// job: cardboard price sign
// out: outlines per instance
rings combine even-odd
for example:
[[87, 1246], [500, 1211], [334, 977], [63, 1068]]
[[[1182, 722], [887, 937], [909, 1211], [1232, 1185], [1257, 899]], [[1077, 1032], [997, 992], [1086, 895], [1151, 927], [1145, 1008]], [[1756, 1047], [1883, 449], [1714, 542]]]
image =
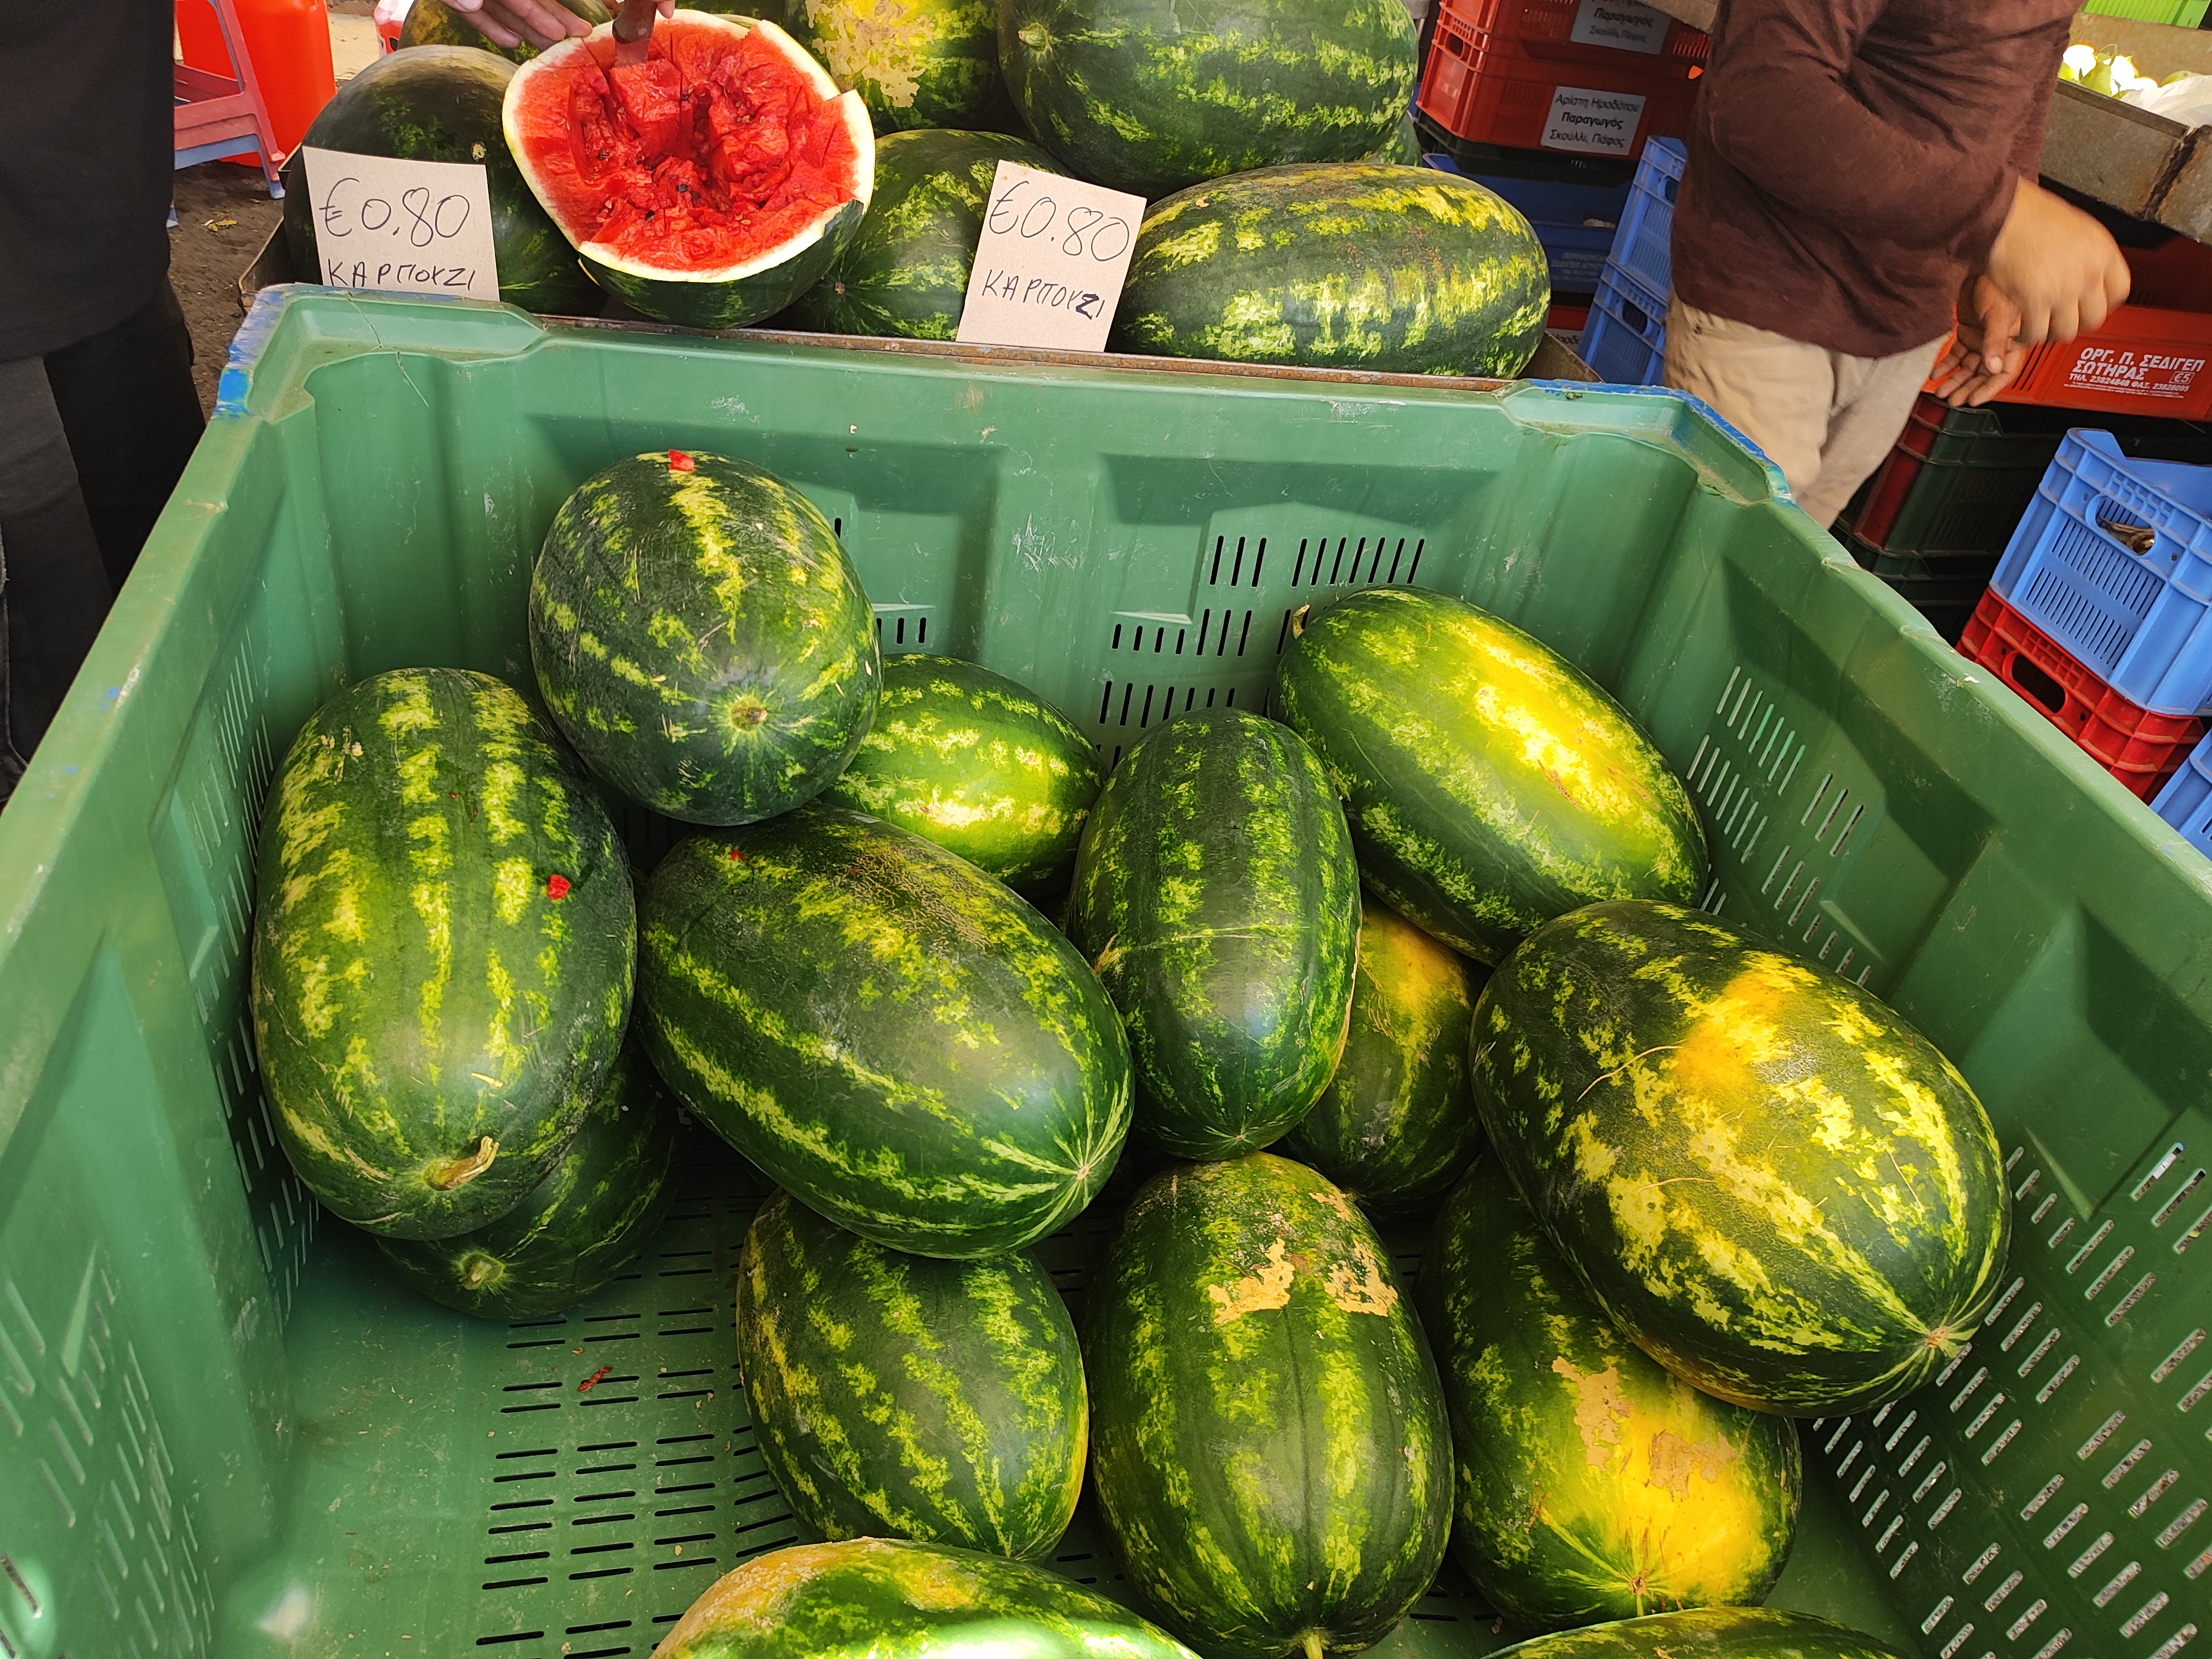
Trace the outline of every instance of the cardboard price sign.
[[960, 342], [1092, 351], [1103, 350], [1146, 205], [1145, 198], [1000, 161], [997, 168], [957, 334]]
[[459, 295], [496, 301], [499, 296], [486, 169], [482, 164], [407, 161], [304, 147], [301, 151], [320, 267], [313, 280], [334, 287]]

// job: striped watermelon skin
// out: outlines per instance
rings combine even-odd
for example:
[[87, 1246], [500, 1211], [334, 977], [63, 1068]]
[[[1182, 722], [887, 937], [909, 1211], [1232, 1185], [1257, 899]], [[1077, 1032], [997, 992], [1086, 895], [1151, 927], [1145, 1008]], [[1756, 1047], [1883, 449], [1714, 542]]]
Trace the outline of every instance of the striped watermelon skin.
[[1061, 714], [1016, 683], [975, 664], [943, 657], [909, 655], [887, 660], [874, 724], [851, 763], [826, 793], [824, 799], [888, 820], [948, 848], [1020, 891], [1036, 894], [1066, 885], [1083, 830], [1104, 781], [1092, 744]]
[[1497, 1651], [1516, 1659], [1901, 1659], [1896, 1651], [1861, 1633], [1816, 1616], [1774, 1609], [1738, 1607], [1718, 1607], [1656, 1614], [1540, 1637]]
[[[452, 35], [452, 41], [380, 57], [343, 83], [313, 118], [299, 146], [374, 155], [483, 167], [501, 300], [540, 313], [598, 315], [605, 297], [582, 270], [574, 249], [532, 193], [504, 141], [501, 110], [516, 62], [535, 54], [526, 45], [502, 53], [434, 0], [425, 0], [424, 27]], [[309, 194], [296, 149], [285, 168], [284, 233], [296, 274], [316, 282], [324, 270]], [[404, 27], [414, 27], [417, 5]]]
[[1268, 1145], [1303, 1118], [1325, 1088], [1344, 1048], [1357, 960], [1359, 913], [1358, 877], [1341, 811], [1310, 750], [1286, 727], [1246, 712], [1225, 708], [1187, 714], [1148, 732], [1112, 772], [1083, 836], [1066, 917], [1067, 936], [1091, 963], [1121, 1012], [1141, 1086], [1138, 1129], [1163, 1149], [1187, 1158], [1225, 1158]]
[[1083, 1352], [1091, 1393], [1094, 1481], [1103, 1516], [1133, 1583], [1169, 1626], [1214, 1659], [1270, 1659], [1293, 1652], [1354, 1651], [1380, 1640], [1430, 1586], [1446, 1548], [1452, 1481], [1449, 1435], [1437, 1370], [1374, 1230], [1344, 1194], [1304, 1165], [1264, 1152], [1226, 1162], [1171, 1167], [1146, 1184], [1133, 1201], [1086, 1295]]
[[1274, 167], [1192, 186], [1152, 204], [1140, 228], [1110, 337], [1114, 349], [1138, 354], [1407, 374], [1512, 377], [1522, 372], [1540, 339], [1551, 296], [1547, 258], [1532, 228], [1516, 209], [1480, 185], [1449, 173], [1376, 161]]
[[873, 194], [860, 227], [824, 276], [795, 304], [793, 320], [801, 327], [833, 333], [955, 340], [997, 164], [1002, 159], [1050, 173], [1061, 171], [1049, 155], [1020, 138], [986, 131], [921, 130], [889, 134], [877, 142]]
[[1481, 1158], [1453, 1190], [1437, 1218], [1416, 1291], [1423, 1327], [1434, 1347], [1450, 1416], [1456, 1473], [1452, 1550], [1490, 1605], [1518, 1628], [1554, 1629], [1679, 1608], [1762, 1602], [1787, 1562], [1802, 1500], [1803, 1473], [1795, 1421], [1722, 1403], [1668, 1372], [1632, 1344], [1587, 1297], [1495, 1158]]
[[678, 1112], [635, 1042], [625, 1044], [598, 1096], [560, 1158], [515, 1208], [482, 1228], [438, 1241], [378, 1238], [379, 1249], [399, 1275], [423, 1295], [454, 1310], [482, 1317], [508, 1320], [545, 1315], [574, 1304], [615, 1278], [641, 1251], [665, 1221], [675, 1194], [669, 1180], [679, 1139]]
[[660, 1073], [687, 1106], [781, 1186], [829, 1218], [891, 1249], [960, 1260], [1024, 1247], [1079, 1212], [1110, 1175], [1129, 1126], [1131, 1084], [1127, 1050], [1107, 994], [1066, 940], [1003, 885], [933, 842], [866, 815], [817, 803], [737, 834], [693, 836], [671, 851], [654, 872], [641, 904], [641, 1035]]
[[1006, 99], [998, 64], [995, 0], [789, 0], [789, 32], [825, 66], [841, 90], [858, 91], [879, 137], [913, 129], [964, 128], [1003, 109]]
[[778, 1194], [757, 1212], [739, 1257], [737, 1296], [738, 1358], [763, 1458], [780, 1490], [805, 1527], [827, 1538], [900, 1537], [1030, 1560], [1048, 1556], [1066, 1528], [1080, 1494], [1087, 1447], [1088, 1405], [1074, 1328], [1048, 1273], [1026, 1251], [1009, 1251], [985, 1261], [944, 1261], [884, 1249]]
[[1605, 1311], [1658, 1362], [1710, 1395], [1759, 1410], [1816, 1417], [1869, 1409], [1917, 1387], [1972, 1338], [1998, 1288], [2009, 1240], [2010, 1209], [1995, 1133], [1971, 1088], [1936, 1048], [1869, 992], [1806, 961], [1772, 951], [1728, 922], [1675, 906], [1629, 900], [1588, 907], [1540, 928], [1492, 978], [1477, 1006], [1472, 1043], [1475, 1098], [1493, 1145], [1547, 1231]]
[[918, 1659], [963, 1651], [1014, 1654], [1036, 1659], [1197, 1659], [1183, 1644], [1113, 1601], [1034, 1565], [977, 1553], [901, 1540], [866, 1539], [794, 1546], [755, 1557], [713, 1583], [653, 1650], [657, 1659], [823, 1659], [823, 1656], [868, 1655], [876, 1659]]
[[1352, 161], [1382, 145], [1408, 107], [1416, 75], [1416, 32], [1404, 7], [1384, 0], [1291, 0], [1264, 9], [1227, 0], [998, 0], [1000, 59], [1013, 102], [1029, 131], [1077, 177], [1155, 199], [1206, 179], [1298, 161]]
[[1589, 902], [1632, 897], [1691, 902], [1702, 889], [1709, 863], [1704, 830], [1685, 787], [1621, 707], [1579, 670], [1533, 637], [1457, 599], [1417, 589], [1377, 588], [1353, 595], [1311, 619], [1279, 664], [1275, 698], [1282, 718], [1310, 742], [1345, 801], [1364, 878], [1372, 890], [1428, 933], [1480, 963], [1496, 963], [1543, 921]]
[[1402, 116], [1384, 143], [1375, 150], [1359, 159], [1370, 162], [1419, 167], [1423, 161], [1423, 151], [1419, 135], [1409, 112]]
[[1357, 1200], [1372, 1216], [1406, 1214], [1450, 1187], [1476, 1155], [1484, 1133], [1468, 1085], [1468, 1036], [1481, 973], [1379, 902], [1364, 902], [1347, 1039], [1341, 1059], [1318, 1103], [1278, 1144], [1278, 1151], [1310, 1165]]
[[369, 678], [317, 708], [290, 745], [265, 805], [259, 840], [251, 992], [258, 1052], [280, 1140], [307, 1187], [346, 1221], [399, 1238], [440, 1238], [483, 1225], [520, 1204], [568, 1142], [612, 1065], [628, 1019], [634, 979], [635, 909], [625, 856], [603, 808], [553, 734], [514, 689], [483, 673], [433, 668], [395, 671]]
[[873, 716], [880, 676], [872, 608], [830, 524], [803, 494], [758, 467], [719, 456], [670, 451], [623, 459], [580, 484], [556, 512], [533, 570], [528, 611], [530, 647], [538, 684], [554, 719], [592, 771], [635, 802], [686, 822], [727, 825], [750, 823], [788, 811], [826, 788], [855, 752]]

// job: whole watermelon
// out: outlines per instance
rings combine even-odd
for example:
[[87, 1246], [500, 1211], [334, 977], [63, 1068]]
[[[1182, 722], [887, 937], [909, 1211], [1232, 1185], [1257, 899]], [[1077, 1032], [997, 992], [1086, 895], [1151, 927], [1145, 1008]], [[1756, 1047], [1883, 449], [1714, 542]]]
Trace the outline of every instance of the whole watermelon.
[[1689, 1610], [1645, 1616], [1538, 1638], [1494, 1651], [1498, 1659], [1509, 1654], [1515, 1659], [1900, 1659], [1899, 1654], [1873, 1638], [1819, 1617], [1774, 1609], [1733, 1607]]
[[1277, 1150], [1316, 1169], [1376, 1216], [1410, 1212], [1450, 1187], [1480, 1149], [1483, 1132], [1468, 1085], [1468, 1035], [1480, 972], [1381, 904], [1364, 903], [1348, 1035], [1342, 1057], [1318, 1103], [1277, 1145]]
[[1729, 922], [1672, 905], [1627, 900], [1585, 907], [1538, 929], [1493, 975], [1477, 1006], [1471, 1039], [1474, 1094], [1492, 1143], [1546, 1230], [1601, 1307], [1648, 1354], [1702, 1390], [1756, 1410], [1816, 1417], [1866, 1411], [1911, 1391], [1963, 1349], [1999, 1288], [2009, 1237], [2009, 1202], [1995, 1133], [1972, 1090], [1943, 1055], [1871, 993], [1807, 961], [1775, 952]]
[[1143, 219], [1110, 337], [1114, 349], [1136, 354], [1421, 374], [1512, 377], [1522, 372], [1541, 337], [1552, 294], [1546, 254], [1531, 226], [1516, 209], [1479, 184], [1443, 172], [1371, 161], [1279, 167], [1195, 185], [1155, 203]]
[[738, 825], [787, 811], [819, 793], [846, 767], [872, 720], [880, 672], [872, 608], [830, 523], [800, 491], [748, 462], [671, 450], [621, 460], [583, 483], [557, 510], [533, 570], [528, 611], [530, 645], [538, 684], [554, 719], [592, 771], [637, 803], [688, 823]]
[[737, 1322], [738, 1364], [763, 1462], [800, 1522], [823, 1537], [896, 1536], [1024, 1559], [1046, 1557], [1066, 1531], [1081, 1490], [1087, 1444], [1087, 1404], [1075, 1329], [1049, 1274], [1024, 1250], [958, 1263], [894, 1252], [846, 1231], [779, 1193], [756, 1213], [738, 1263]]
[[824, 64], [840, 89], [858, 91], [879, 137], [914, 129], [964, 128], [1005, 110], [1006, 99], [999, 69], [994, 0], [789, 0], [787, 21], [792, 35]]
[[[540, 49], [526, 40], [514, 47], [499, 47], [441, 0], [411, 0], [397, 41], [398, 50], [432, 45], [467, 46], [489, 51], [519, 64], [536, 56]], [[556, 0], [558, 4], [593, 27], [611, 21], [611, 13], [599, 0]], [[717, 9], [708, 4], [702, 9]]]
[[337, 1215], [370, 1231], [403, 1238], [438, 1239], [482, 1226], [522, 1204], [570, 1141], [614, 1061], [629, 1012], [635, 950], [635, 902], [624, 854], [592, 789], [520, 695], [494, 678], [459, 669], [396, 670], [367, 678], [316, 709], [290, 745], [268, 797], [259, 836], [251, 989], [257, 1048], [280, 1140], [304, 1183]]
[[558, 1311], [585, 1298], [616, 1277], [652, 1239], [665, 1218], [675, 1194], [670, 1179], [680, 1136], [676, 1109], [635, 1043], [626, 1043], [569, 1145], [533, 1189], [512, 1211], [471, 1231], [430, 1241], [379, 1237], [379, 1249], [402, 1277], [428, 1298], [464, 1313], [492, 1319], [524, 1319]]
[[1086, 1294], [1083, 1351], [1092, 1407], [1093, 1477], [1101, 1511], [1134, 1587], [1168, 1624], [1213, 1659], [1278, 1659], [1289, 1653], [1351, 1652], [1378, 1642], [1429, 1588], [1445, 1549], [1451, 1498], [1450, 1439], [1436, 1369], [1376, 1233], [1346, 1196], [1305, 1166], [1264, 1152], [1228, 1162], [1173, 1167], [1147, 1182], [1131, 1204]]
[[1728, 1405], [1699, 1392], [1638, 1351], [1590, 1301], [1494, 1158], [1480, 1159], [1454, 1189], [1437, 1218], [1417, 1285], [1420, 1316], [1442, 1374], [1458, 1470], [1451, 1547], [1489, 1606], [1520, 1628], [1551, 1629], [1680, 1607], [1761, 1602], [1787, 1562], [1802, 1497], [1802, 1466], [1794, 1422]]
[[1121, 1014], [1141, 1087], [1138, 1128], [1162, 1148], [1188, 1158], [1230, 1157], [1270, 1144], [1300, 1120], [1326, 1088], [1344, 1048], [1356, 963], [1359, 915], [1358, 878], [1341, 811], [1310, 750], [1287, 728], [1248, 712], [1226, 708], [1188, 714], [1148, 732], [1112, 772], [1083, 835], [1066, 917], [1066, 935], [1092, 963]]
[[1351, 161], [1381, 147], [1409, 106], [1417, 74], [1417, 32], [1401, 0], [997, 0], [1000, 64], [1016, 107], [1030, 132], [1077, 177], [1153, 199], [1204, 180], [1297, 161]]
[[945, 847], [1022, 892], [1040, 894], [1066, 884], [1082, 831], [1104, 779], [1093, 746], [1060, 713], [1003, 676], [960, 659], [916, 654], [887, 659], [875, 722], [850, 764], [825, 793], [825, 799], [888, 820]]
[[641, 1034], [663, 1077], [692, 1110], [809, 1206], [878, 1243], [921, 1255], [969, 1260], [1023, 1247], [1080, 1212], [1111, 1173], [1129, 1123], [1131, 1080], [1127, 1048], [1110, 1000], [1073, 947], [1029, 905], [958, 856], [889, 823], [818, 802], [740, 833], [689, 838], [664, 857], [646, 890], [641, 916]]
[[955, 340], [997, 166], [1002, 159], [1044, 172], [1060, 171], [1052, 157], [1021, 139], [993, 132], [922, 130], [893, 133], [877, 141], [873, 192], [860, 227], [822, 279], [796, 303], [792, 319], [799, 326], [826, 332]]
[[1577, 667], [1522, 630], [1457, 599], [1414, 588], [1378, 587], [1352, 595], [1311, 619], [1279, 662], [1275, 696], [1283, 719], [1310, 744], [1345, 802], [1364, 879], [1394, 908], [1436, 938], [1482, 963], [1497, 963], [1544, 921], [1594, 901], [1639, 896], [1687, 902], [1698, 896], [1708, 868], [1705, 834], [1686, 789], [1623, 708]]
[[994, 1556], [906, 1541], [864, 1538], [845, 1541], [793, 1546], [756, 1556], [713, 1583], [653, 1649], [655, 1659], [816, 1659], [865, 1653], [872, 1659], [939, 1659], [958, 1654], [1018, 1656], [1023, 1659], [1197, 1659], [1181, 1644], [1114, 1601], [1037, 1567]]
[[[382, 56], [343, 82], [313, 120], [299, 146], [368, 155], [483, 166], [485, 172], [501, 299], [535, 313], [597, 315], [605, 296], [586, 274], [571, 246], [526, 184], [504, 139], [501, 111], [514, 64], [487, 49], [489, 43], [470, 31], [474, 45], [428, 46]], [[285, 165], [284, 232], [295, 271], [304, 280], [322, 281], [326, 275], [298, 150]]]

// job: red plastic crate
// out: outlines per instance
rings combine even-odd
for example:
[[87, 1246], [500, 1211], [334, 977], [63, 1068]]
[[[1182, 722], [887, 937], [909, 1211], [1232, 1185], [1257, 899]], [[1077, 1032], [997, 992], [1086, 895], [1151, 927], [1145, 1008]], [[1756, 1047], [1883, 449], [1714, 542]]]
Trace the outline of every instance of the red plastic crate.
[[1959, 642], [1960, 653], [1995, 672], [2135, 794], [2148, 803], [2206, 734], [2207, 722], [2199, 718], [2155, 714], [2125, 700], [2039, 629], [2019, 616], [1995, 591], [1984, 593]]
[[1590, 307], [1586, 301], [1560, 301], [1555, 298], [1547, 313], [1546, 326], [1551, 330], [1578, 334], [1587, 325]]
[[[1462, 0], [1456, 9], [1466, 25], [1486, 38], [1485, 45], [1516, 41], [1530, 56], [1549, 61], [1601, 64], [1616, 64], [1624, 57], [1658, 59], [1681, 65], [1702, 65], [1710, 53], [1710, 36], [1650, 7], [1628, 0]], [[1670, 71], [1679, 79], [1688, 71], [1676, 68]]]
[[[1649, 55], [1613, 48], [1584, 46], [1566, 38], [1579, 9], [1574, 0], [1437, 0], [1438, 12], [1418, 101], [1423, 114], [1462, 140], [1506, 147], [1634, 158], [1650, 137], [1686, 136], [1702, 68], [1703, 36], [1694, 57], [1662, 52]], [[1563, 15], [1567, 27], [1530, 41], [1520, 30], [1532, 21], [1555, 25]]]

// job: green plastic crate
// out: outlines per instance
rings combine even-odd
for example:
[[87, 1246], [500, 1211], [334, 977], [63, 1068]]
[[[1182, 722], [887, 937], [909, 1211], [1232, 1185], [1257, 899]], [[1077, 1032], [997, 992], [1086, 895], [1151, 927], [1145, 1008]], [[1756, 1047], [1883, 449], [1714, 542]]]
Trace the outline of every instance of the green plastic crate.
[[[507, 309], [280, 289], [249, 319], [217, 416], [0, 833], [0, 1651], [23, 1656], [641, 1655], [718, 1572], [795, 1534], [753, 1449], [732, 1368], [730, 1274], [757, 1186], [734, 1159], [692, 1159], [686, 1199], [634, 1273], [566, 1316], [510, 1327], [447, 1315], [390, 1282], [365, 1239], [317, 1216], [270, 1141], [241, 999], [255, 822], [275, 761], [315, 702], [358, 676], [405, 663], [462, 663], [527, 681], [521, 600], [537, 543], [565, 492], [613, 456], [672, 445], [744, 455], [799, 483], [838, 523], [876, 602], [888, 647], [972, 654], [1050, 695], [1114, 754], [1172, 708], [1263, 700], [1291, 611], [1368, 584], [1417, 582], [1468, 594], [1565, 649], [1623, 697], [1691, 782], [1718, 852], [1710, 905], [1888, 997], [1957, 1060], [1993, 1111], [2020, 1198], [2014, 1282], [1989, 1330], [1939, 1386], [1869, 1418], [1806, 1425], [1815, 1486], [1780, 1601], [1864, 1626], [1924, 1659], [2194, 1659], [2212, 1591], [2207, 1267], [2205, 1152], [2212, 1148], [2212, 893], [2199, 858], [2045, 722], [1953, 652], [1777, 494], [1778, 477], [1677, 393], [1304, 380], [1048, 362], [950, 347], [897, 353], [612, 327], [550, 330]], [[1449, 1575], [1382, 1650], [1387, 1659], [1469, 1659], [1510, 1638]], [[1075, 1293], [1103, 1217], [1088, 1216], [1045, 1251]], [[1060, 1565], [1111, 1586], [1095, 1527], [1079, 1518]]]
[[2191, 28], [2201, 26], [2208, 8], [2208, 0], [2089, 0], [2083, 9], [2092, 13], [2136, 19]]

